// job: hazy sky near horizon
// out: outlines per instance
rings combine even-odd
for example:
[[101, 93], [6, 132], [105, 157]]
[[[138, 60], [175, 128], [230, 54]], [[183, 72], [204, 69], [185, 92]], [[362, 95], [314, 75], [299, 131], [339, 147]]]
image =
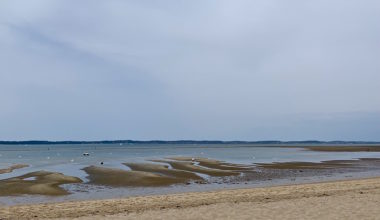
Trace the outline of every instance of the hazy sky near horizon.
[[20, 140], [39, 139], [58, 140], [151, 139], [290, 140], [357, 140], [380, 141], [380, 0], [335, 0], [288, 1], [276, 0], [140, 0], [136, 1], [120, 0], [99, 1], [87, 0], [36, 0], [32, 1], [2, 0], [0, 4], [0, 140]]

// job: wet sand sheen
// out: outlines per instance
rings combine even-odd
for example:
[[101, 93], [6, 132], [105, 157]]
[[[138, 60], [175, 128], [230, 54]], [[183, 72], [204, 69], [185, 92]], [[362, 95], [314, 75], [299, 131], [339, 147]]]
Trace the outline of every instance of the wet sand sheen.
[[224, 176], [231, 176], [238, 175], [241, 173], [232, 171], [227, 170], [223, 170], [207, 168], [195, 165], [193, 162], [182, 161], [178, 162], [179, 161], [161, 160], [152, 160], [150, 161], [170, 164], [174, 169], [183, 170], [191, 172], [206, 174], [206, 175], [219, 177]]
[[74, 183], [79, 183], [83, 182], [77, 177], [67, 176], [60, 173], [51, 172], [43, 171], [37, 171], [20, 176], [2, 180], [0, 180], [0, 196], [5, 196], [26, 194], [34, 195], [32, 194], [47, 195], [65, 195], [70, 194], [59, 186], [63, 184]]
[[122, 163], [125, 165], [129, 167], [134, 171], [141, 171], [155, 173], [181, 179], [188, 180], [199, 180], [204, 179], [199, 176], [191, 172], [180, 170], [175, 169], [171, 169], [166, 165], [157, 164], [145, 163]]
[[225, 170], [232, 171], [237, 171], [252, 170], [253, 167], [251, 167], [248, 165], [236, 164], [224, 162], [222, 161], [205, 158], [201, 158], [195, 157], [197, 158], [185, 157], [172, 157], [167, 159], [179, 161], [196, 162], [201, 166], [213, 169]]

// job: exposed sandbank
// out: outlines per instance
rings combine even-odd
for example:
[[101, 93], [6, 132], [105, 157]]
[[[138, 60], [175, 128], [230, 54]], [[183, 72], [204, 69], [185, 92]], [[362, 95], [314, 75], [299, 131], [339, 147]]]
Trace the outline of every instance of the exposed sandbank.
[[196, 162], [201, 166], [213, 169], [226, 170], [233, 171], [237, 171], [252, 170], [252, 167], [251, 167], [247, 165], [237, 164], [229, 163], [217, 160], [215, 160], [207, 158], [203, 158], [195, 157], [196, 158], [188, 157], [170, 157], [172, 158], [167, 158], [169, 159], [179, 161]]
[[[241, 166], [204, 158], [197, 158], [196, 162], [188, 158], [182, 157], [172, 158], [173, 160], [151, 160], [156, 163], [122, 163], [131, 168], [131, 171], [92, 166], [82, 169], [88, 174], [89, 184], [95, 184], [113, 186], [137, 186], [141, 187], [148, 186], [165, 186], [175, 184], [184, 183], [188, 184], [190, 180], [199, 183], [205, 183], [204, 179], [196, 174], [199, 173], [215, 177], [236, 176], [241, 173], [237, 171], [247, 170], [249, 168]], [[205, 166], [199, 166], [195, 164], [197, 162], [201, 163]], [[160, 163], [165, 163], [170, 164], [171, 168], [167, 165], [159, 164]]]
[[194, 173], [186, 171], [174, 169], [170, 169], [167, 165], [156, 164], [148, 163], [122, 163], [125, 165], [131, 168], [132, 170], [137, 171], [141, 171], [155, 173], [171, 177], [187, 180], [200, 180], [204, 178], [202, 178]]
[[93, 166], [82, 168], [88, 175], [89, 183], [94, 184], [112, 186], [165, 186], [174, 184], [179, 183], [183, 183], [187, 180], [184, 179], [165, 176], [149, 172], [137, 171], [130, 171], [118, 169], [115, 169]]
[[308, 150], [324, 152], [380, 152], [380, 145], [365, 145], [363, 146], [313, 146], [301, 147]]
[[356, 168], [361, 167], [365, 165], [363, 162], [372, 162], [372, 165], [375, 165], [376, 162], [380, 162], [380, 158], [359, 158], [361, 159], [353, 160], [334, 160], [318, 162], [285, 162], [263, 163], [256, 163], [257, 167], [273, 169], [329, 169], [350, 168]]
[[13, 172], [13, 170], [18, 169], [24, 168], [29, 166], [30, 165], [22, 164], [17, 164], [13, 165], [7, 168], [1, 169], [0, 170], [0, 174], [9, 173]]
[[354, 165], [353, 161], [323, 161], [319, 163], [313, 162], [285, 162], [265, 163], [258, 163], [256, 164], [258, 167], [276, 169], [325, 169], [340, 168], [349, 167]]
[[199, 166], [196, 165], [192, 162], [182, 161], [162, 160], [151, 160], [154, 162], [167, 163], [171, 165], [174, 169], [182, 170], [199, 173], [205, 174], [211, 176], [230, 176], [239, 175], [240, 173], [238, 172], [226, 170], [214, 169], [210, 168], [206, 168]]
[[63, 184], [74, 183], [80, 183], [82, 182], [79, 178], [75, 177], [67, 176], [60, 173], [51, 172], [43, 171], [37, 171], [20, 176], [2, 180], [0, 180], [0, 196], [5, 196], [26, 194], [53, 195], [65, 195], [69, 193], [62, 188], [58, 187]]

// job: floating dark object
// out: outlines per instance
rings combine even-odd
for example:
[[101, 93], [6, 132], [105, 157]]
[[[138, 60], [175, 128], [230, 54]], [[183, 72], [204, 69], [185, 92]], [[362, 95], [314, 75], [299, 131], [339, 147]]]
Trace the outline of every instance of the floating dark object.
[[84, 155], [82, 156], [90, 156], [90, 154], [86, 152], [82, 154]]

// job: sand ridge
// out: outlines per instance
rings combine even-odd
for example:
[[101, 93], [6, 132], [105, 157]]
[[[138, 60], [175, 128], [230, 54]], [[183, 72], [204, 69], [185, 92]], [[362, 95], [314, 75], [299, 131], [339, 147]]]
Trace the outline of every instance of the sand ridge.
[[0, 196], [6, 196], [27, 194], [52, 195], [65, 195], [69, 194], [67, 191], [59, 187], [59, 186], [63, 184], [74, 183], [80, 183], [83, 181], [77, 177], [67, 176], [60, 173], [44, 171], [37, 171], [35, 172], [28, 173], [21, 176], [0, 180]]
[[186, 171], [174, 169], [170, 169], [167, 165], [156, 164], [148, 163], [122, 163], [135, 171], [142, 171], [146, 172], [159, 173], [159, 174], [177, 178], [188, 180], [201, 180], [204, 179], [194, 173]]
[[236, 171], [226, 170], [222, 169], [208, 168], [196, 165], [194, 162], [190, 161], [182, 161], [162, 160], [152, 160], [150, 161], [170, 164], [171, 167], [175, 169], [181, 170], [198, 173], [205, 174], [211, 176], [221, 177], [226, 176], [230, 176], [239, 175], [240, 173]]
[[126, 170], [102, 167], [98, 166], [90, 166], [82, 169], [88, 174], [89, 184], [94, 184], [112, 186], [122, 186], [126, 187], [133, 186], [166, 186], [176, 184], [190, 184], [191, 182], [198, 183], [206, 183], [206, 180], [197, 174], [205, 174], [214, 177], [239, 176], [244, 171], [249, 171], [253, 172], [253, 167], [244, 166], [235, 164], [227, 163], [221, 161], [204, 158], [198, 158], [176, 157], [169, 159], [153, 160], [143, 163], [122, 163], [127, 166], [132, 170]]
[[11, 165], [10, 167], [2, 169], [0, 169], [0, 174], [9, 173], [13, 172], [13, 170], [17, 169], [26, 168], [24, 167], [29, 167], [29, 165], [23, 164], [14, 164], [16, 165]]
[[120, 187], [123, 186], [163, 186], [170, 185], [178, 183], [184, 183], [186, 180], [180, 178], [176, 178], [168, 176], [160, 175], [155, 173], [142, 171], [130, 171], [119, 169], [109, 168], [94, 166], [82, 168], [88, 175], [89, 183], [94, 184], [112, 186]]
[[223, 170], [236, 171], [245, 171], [250, 170], [250, 172], [253, 168], [252, 166], [240, 164], [227, 163], [227, 162], [216, 160], [207, 158], [195, 157], [196, 158], [188, 157], [169, 157], [171, 158], [167, 158], [167, 159], [179, 161], [196, 162], [200, 166], [206, 167], [206, 168]]

